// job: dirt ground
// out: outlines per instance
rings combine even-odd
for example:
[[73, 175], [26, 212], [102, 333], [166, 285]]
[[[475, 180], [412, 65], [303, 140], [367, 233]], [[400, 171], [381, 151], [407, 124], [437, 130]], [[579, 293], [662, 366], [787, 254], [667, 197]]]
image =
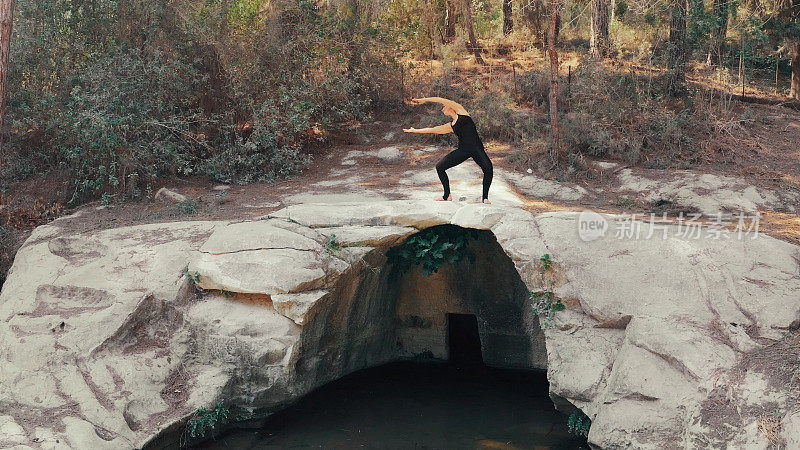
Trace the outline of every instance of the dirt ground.
[[[159, 203], [150, 198], [137, 202], [117, 202], [104, 207], [98, 200], [72, 208], [63, 207], [56, 192], [65, 190], [64, 181], [52, 175], [38, 176], [12, 186], [3, 201], [2, 217], [6, 231], [1, 237], [0, 282], [13, 261], [13, 254], [36, 226], [60, 216], [75, 215], [59, 224], [74, 233], [146, 223], [193, 220], [231, 220], [256, 218], [290, 204], [308, 202], [379, 201], [389, 199], [433, 199], [442, 195], [435, 169], [436, 162], [453, 148], [428, 135], [402, 133], [402, 128], [418, 124], [423, 112], [406, 106], [404, 110], [378, 115], [374, 122], [362, 124], [326, 147], [311, 149], [312, 161], [300, 174], [278, 182], [223, 186], [204, 177], [176, 178], [157, 182], [153, 194], [162, 186], [191, 198], [184, 204]], [[611, 213], [676, 216], [682, 213], [719, 210], [735, 213], [737, 209], [761, 213], [760, 231], [800, 245], [800, 112], [788, 107], [735, 102], [731, 108], [748, 109], [758, 123], [746, 126], [736, 121], [718, 123], [715, 135], [703, 141], [701, 161], [689, 170], [660, 170], [629, 167], [619, 161], [601, 161], [600, 177], [560, 182], [536, 171], [533, 162], [548, 156], [542, 153], [527, 156], [528, 167], [517, 158], [520, 150], [504, 142], [486, 141], [486, 147], [495, 168], [490, 198], [495, 204], [521, 207], [534, 212], [589, 209]], [[455, 201], [477, 201], [480, 197], [481, 171], [472, 160], [448, 171]], [[478, 72], [499, 76], [485, 68]]]

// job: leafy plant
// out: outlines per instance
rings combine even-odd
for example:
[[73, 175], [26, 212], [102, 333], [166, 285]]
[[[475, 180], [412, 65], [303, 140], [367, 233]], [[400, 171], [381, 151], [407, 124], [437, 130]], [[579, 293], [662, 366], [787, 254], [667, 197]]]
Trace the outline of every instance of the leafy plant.
[[591, 426], [591, 419], [584, 413], [580, 410], [577, 410], [570, 415], [568, 419], [568, 423], [569, 431], [574, 434], [581, 436], [588, 436], [589, 430]]
[[535, 315], [539, 317], [540, 321], [540, 325], [542, 329], [549, 328], [552, 324], [556, 312], [564, 310], [565, 306], [560, 299], [556, 298], [549, 286], [545, 292], [530, 292], [530, 295], [534, 303], [532, 308]]
[[185, 268], [183, 273], [192, 283], [196, 285], [199, 281], [200, 274], [196, 271], [192, 273], [188, 271], [188, 268]]
[[193, 438], [199, 436], [204, 437], [208, 429], [213, 430], [218, 425], [227, 422], [230, 415], [230, 409], [222, 402], [218, 402], [212, 410], [201, 408], [196, 411], [189, 420], [187, 424], [186, 432]]
[[115, 196], [107, 193], [103, 193], [101, 197], [101, 202], [103, 206], [109, 206], [112, 202], [112, 201]]
[[324, 245], [325, 248], [328, 253], [331, 253], [342, 250], [342, 245], [338, 242], [335, 234], [331, 234], [330, 236], [327, 236], [327, 239]]
[[229, 200], [227, 191], [222, 191], [216, 194], [215, 193], [216, 204], [221, 205], [228, 202]]
[[544, 254], [540, 259], [541, 265], [542, 263], [542, 268], [544, 271], [548, 271], [552, 266], [553, 263], [549, 254]]
[[446, 226], [432, 227], [412, 235], [401, 244], [391, 248], [387, 253], [387, 259], [393, 263], [399, 270], [404, 270], [413, 265], [422, 266], [422, 275], [427, 276], [438, 271], [439, 268], [446, 264], [454, 264], [462, 260], [466, 256], [473, 260], [474, 256], [467, 252], [468, 239], [477, 237], [477, 230], [444, 225]]
[[554, 263], [549, 254], [544, 254], [539, 260], [541, 264], [540, 275], [542, 282], [548, 287], [543, 291], [535, 292], [529, 290], [529, 295], [533, 302], [532, 307], [532, 312], [540, 319], [540, 327], [543, 329], [549, 328], [553, 323], [556, 312], [564, 310], [566, 306], [557, 298], [552, 290], [553, 280], [546, 280], [546, 274], [552, 267]]
[[197, 201], [191, 199], [187, 199], [176, 204], [178, 209], [181, 214], [186, 215], [192, 215], [196, 214], [199, 208], [199, 205]]

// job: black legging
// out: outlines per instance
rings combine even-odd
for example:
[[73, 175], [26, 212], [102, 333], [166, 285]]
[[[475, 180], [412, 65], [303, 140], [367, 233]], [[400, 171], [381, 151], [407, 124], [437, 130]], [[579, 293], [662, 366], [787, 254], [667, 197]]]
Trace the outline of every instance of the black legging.
[[488, 193], [493, 177], [493, 166], [488, 156], [483, 149], [479, 148], [469, 152], [459, 148], [444, 156], [436, 165], [437, 172], [444, 189], [443, 199], [447, 200], [450, 194], [449, 179], [445, 171], [463, 162], [470, 157], [479, 165], [483, 172], [483, 200], [488, 199]]

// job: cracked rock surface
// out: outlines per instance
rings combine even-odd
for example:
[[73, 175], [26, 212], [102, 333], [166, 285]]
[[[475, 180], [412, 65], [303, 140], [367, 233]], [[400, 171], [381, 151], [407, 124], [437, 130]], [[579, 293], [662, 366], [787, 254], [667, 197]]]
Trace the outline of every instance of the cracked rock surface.
[[[170, 426], [180, 426], [194, 411], [220, 401], [262, 413], [278, 410], [322, 384], [358, 369], [401, 358], [446, 357], [445, 313], [474, 312], [478, 317], [485, 360], [491, 364], [546, 369], [555, 405], [568, 413], [579, 407], [593, 420], [588, 441], [597, 448], [770, 448], [800, 443], [800, 376], [800, 247], [765, 236], [723, 239], [679, 237], [671, 224], [649, 239], [619, 239], [613, 233], [586, 243], [578, 237], [577, 213], [558, 212], [535, 215], [518, 208], [447, 202], [401, 200], [358, 203], [292, 205], [258, 220], [239, 222], [181, 222], [135, 226], [75, 235], [62, 233], [58, 220], [37, 228], [19, 251], [0, 296], [0, 448], [140, 448]], [[485, 230], [487, 238], [475, 246], [477, 260], [424, 277], [417, 271], [391, 283], [384, 251], [422, 228], [448, 224]], [[568, 308], [556, 314], [553, 327], [541, 331], [526, 292], [544, 290], [539, 257], [551, 254], [554, 293]], [[641, 222], [644, 237], [650, 225]]]

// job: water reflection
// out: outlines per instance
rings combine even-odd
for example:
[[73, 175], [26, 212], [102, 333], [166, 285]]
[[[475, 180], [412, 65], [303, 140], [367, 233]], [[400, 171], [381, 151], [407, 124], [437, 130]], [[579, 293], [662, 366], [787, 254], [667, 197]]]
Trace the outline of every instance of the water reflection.
[[263, 428], [255, 431], [232, 431], [197, 447], [205, 449], [266, 449], [311, 448], [348, 449], [354, 448], [385, 449], [588, 449], [584, 440], [570, 435], [566, 426], [567, 416], [555, 410], [548, 396], [546, 374], [484, 368], [460, 369], [451, 365], [424, 365], [409, 363], [394, 363], [380, 367], [359, 371], [309, 394], [293, 406], [272, 417]]

